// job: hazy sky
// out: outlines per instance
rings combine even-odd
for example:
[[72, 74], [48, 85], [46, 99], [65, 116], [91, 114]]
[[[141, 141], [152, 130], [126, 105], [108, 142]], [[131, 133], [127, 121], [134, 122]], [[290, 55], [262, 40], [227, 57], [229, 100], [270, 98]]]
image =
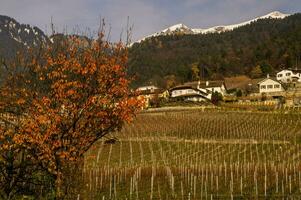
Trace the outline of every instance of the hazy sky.
[[70, 33], [77, 31], [85, 32], [87, 28], [93, 30], [88, 32], [97, 31], [100, 17], [105, 18], [107, 24], [107, 28], [111, 27], [111, 36], [112, 40], [117, 40], [126, 28], [128, 15], [130, 20], [130, 24], [134, 24], [133, 34], [132, 39], [136, 40], [142, 37], [153, 33], [169, 26], [179, 23], [183, 23], [188, 26], [194, 28], [204, 28], [219, 25], [224, 25], [236, 23], [251, 19], [258, 16], [261, 16], [275, 10], [285, 13], [292, 13], [301, 12], [301, 0], [0, 0], [0, 15], [7, 15], [14, 18], [21, 23], [37, 26], [49, 34], [50, 32], [50, 22], [52, 17], [57, 30], [61, 32], [65, 30]]

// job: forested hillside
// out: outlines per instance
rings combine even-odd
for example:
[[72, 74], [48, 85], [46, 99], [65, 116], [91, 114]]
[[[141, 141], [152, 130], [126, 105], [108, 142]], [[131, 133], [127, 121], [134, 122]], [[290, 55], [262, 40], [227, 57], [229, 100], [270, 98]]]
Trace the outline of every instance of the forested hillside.
[[298, 59], [300, 63], [299, 67], [301, 67], [301, 14], [295, 14], [283, 19], [262, 19], [250, 24], [228, 32], [207, 34], [189, 35], [180, 34], [174, 35], [154, 37], [133, 45], [130, 49], [129, 74], [137, 76], [133, 86], [151, 83], [169, 87], [177, 82], [182, 82], [197, 79], [221, 79], [227, 76], [232, 76], [240, 74], [245, 74], [253, 78], [263, 76], [268, 73], [272, 74], [281, 68], [290, 68], [295, 67]]

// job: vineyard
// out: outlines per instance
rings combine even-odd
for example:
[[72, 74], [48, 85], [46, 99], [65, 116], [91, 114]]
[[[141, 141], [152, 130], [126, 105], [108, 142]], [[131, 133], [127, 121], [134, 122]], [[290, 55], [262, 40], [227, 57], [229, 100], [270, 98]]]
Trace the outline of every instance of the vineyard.
[[111, 136], [119, 139], [112, 142], [100, 141], [85, 155], [85, 163], [81, 178], [84, 183], [80, 197], [87, 199], [218, 199], [277, 199], [281, 198], [301, 199], [301, 115], [297, 113], [247, 112], [229, 112], [221, 111], [192, 110], [184, 112], [165, 112], [143, 113], [138, 115], [134, 123], [127, 125], [118, 133]]

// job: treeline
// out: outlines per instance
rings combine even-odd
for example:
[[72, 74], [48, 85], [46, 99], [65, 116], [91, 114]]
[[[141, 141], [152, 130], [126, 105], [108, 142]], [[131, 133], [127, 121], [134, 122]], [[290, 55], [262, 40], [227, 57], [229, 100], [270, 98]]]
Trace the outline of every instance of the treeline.
[[273, 74], [278, 70], [282, 68], [294, 68], [301, 57], [301, 14], [295, 14], [283, 19], [262, 19], [248, 25], [241, 27], [229, 32], [193, 35], [185, 35], [181, 34], [168, 36], [161, 36], [148, 39], [141, 43], [134, 44], [130, 50], [129, 59], [129, 75], [136, 75], [136, 79], [133, 86], [138, 86], [144, 84], [156, 84], [160, 86], [167, 87], [179, 82], [189, 81], [197, 79], [221, 79], [227, 76], [231, 76], [243, 74], [256, 78], [268, 74]]

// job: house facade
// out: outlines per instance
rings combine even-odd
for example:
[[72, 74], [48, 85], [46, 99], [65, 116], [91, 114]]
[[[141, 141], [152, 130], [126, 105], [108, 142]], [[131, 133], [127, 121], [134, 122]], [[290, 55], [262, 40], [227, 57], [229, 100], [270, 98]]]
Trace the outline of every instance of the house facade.
[[150, 106], [150, 102], [153, 100], [163, 99], [167, 99], [169, 97], [169, 93], [167, 90], [161, 89], [155, 86], [145, 86], [141, 87], [136, 89], [136, 90], [138, 93], [139, 94], [138, 99], [143, 100], [144, 104], [144, 108], [146, 108]]
[[222, 81], [206, 81], [200, 82], [200, 86], [199, 87], [211, 92], [212, 93], [217, 92], [221, 94], [223, 96], [227, 94], [226, 85], [225, 87], [225, 82], [221, 80]]
[[281, 92], [285, 91], [281, 83], [278, 81], [271, 78], [265, 78], [265, 79], [259, 82], [258, 83], [259, 93], [261, 94], [263, 93], [268, 94], [272, 93]]
[[279, 81], [284, 82], [282, 83], [297, 82], [301, 82], [301, 70], [283, 70], [279, 72], [278, 72], [276, 76], [276, 79]]
[[207, 101], [211, 99], [211, 94], [208, 93], [198, 87], [198, 84], [183, 84], [185, 85], [180, 85], [170, 89], [170, 97], [173, 99], [188, 101], [199, 102], [203, 101]]
[[153, 91], [159, 89], [159, 88], [153, 85], [147, 85], [149, 86], [144, 86], [137, 88], [137, 91]]
[[224, 82], [225, 81], [196, 81], [194, 82], [188, 82], [182, 85], [177, 86], [171, 89], [170, 90], [171, 98], [176, 98], [185, 100], [198, 102], [199, 101], [206, 101], [211, 100], [212, 95], [215, 91], [216, 92], [220, 93], [223, 97], [226, 93], [226, 88]]

